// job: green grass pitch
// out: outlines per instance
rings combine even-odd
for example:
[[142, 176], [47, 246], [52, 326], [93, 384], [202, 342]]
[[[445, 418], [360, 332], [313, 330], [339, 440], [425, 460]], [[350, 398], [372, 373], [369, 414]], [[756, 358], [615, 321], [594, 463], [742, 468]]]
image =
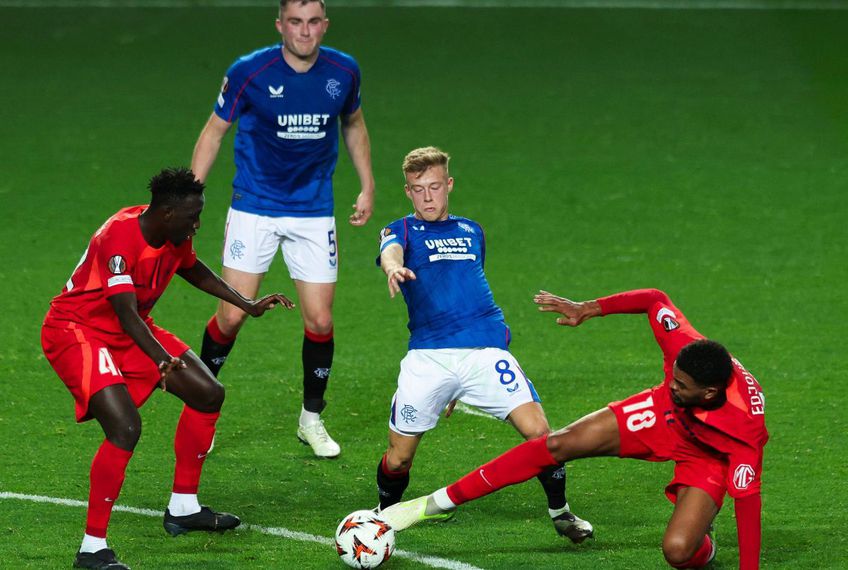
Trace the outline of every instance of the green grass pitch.
[[[558, 328], [529, 301], [540, 287], [580, 299], [640, 286], [666, 289], [700, 331], [725, 343], [764, 384], [770, 433], [764, 478], [763, 561], [765, 568], [848, 568], [845, 484], [848, 472], [844, 403], [848, 373], [844, 344], [846, 329], [848, 142], [848, 12], [331, 8], [327, 44], [355, 54], [363, 69], [364, 108], [371, 135], [378, 196], [374, 218], [364, 230], [345, 223], [358, 187], [344, 151], [336, 175], [341, 271], [336, 307], [336, 359], [328, 396], [327, 424], [344, 448], [338, 461], [316, 461], [294, 438], [300, 391], [300, 323], [296, 314], [273, 313], [247, 325], [221, 378], [229, 389], [215, 450], [205, 465], [201, 501], [240, 514], [246, 523], [330, 537], [343, 514], [375, 505], [374, 470], [385, 445], [388, 407], [407, 339], [403, 301], [389, 301], [383, 276], [374, 266], [379, 228], [410, 210], [401, 189], [400, 160], [412, 147], [436, 143], [454, 155], [452, 211], [478, 220], [487, 231], [487, 277], [514, 333], [513, 351], [537, 387], [555, 427], [661, 380], [661, 358], [643, 318], [622, 316], [594, 321], [576, 330]], [[212, 107], [224, 71], [236, 56], [275, 41], [273, 1], [270, 9], [0, 9], [2, 247], [0, 354], [0, 492], [85, 500], [89, 463], [102, 435], [95, 424], [74, 425], [71, 399], [41, 354], [38, 329], [50, 298], [60, 290], [97, 226], [120, 207], [146, 201], [146, 180], [163, 166], [188, 163], [196, 137]], [[514, 487], [462, 508], [454, 522], [400, 534], [398, 548], [482, 568], [663, 568], [660, 539], [671, 510], [662, 493], [672, 466], [598, 458], [569, 466], [569, 499], [576, 512], [595, 523], [597, 540], [577, 547], [554, 536], [537, 483]], [[246, 530], [216, 536], [167, 537], [158, 518], [117, 511], [110, 526], [110, 544], [132, 568], [340, 568], [331, 547]], [[83, 531], [84, 508], [0, 499], [0, 568], [69, 568]], [[430, 492], [515, 444], [520, 439], [508, 426], [459, 412], [424, 438], [407, 497]], [[143, 409], [144, 430], [118, 504], [158, 511], [166, 506], [173, 470], [172, 438], [180, 406], [175, 398], [157, 393]], [[196, 244], [199, 255], [217, 270], [233, 165], [230, 135], [209, 180], [206, 210]], [[176, 279], [153, 316], [199, 350], [201, 332], [215, 302]], [[717, 520], [718, 568], [734, 569], [738, 555], [730, 500]], [[279, 258], [264, 289], [294, 292]], [[425, 568], [421, 561], [398, 557], [387, 568]]]

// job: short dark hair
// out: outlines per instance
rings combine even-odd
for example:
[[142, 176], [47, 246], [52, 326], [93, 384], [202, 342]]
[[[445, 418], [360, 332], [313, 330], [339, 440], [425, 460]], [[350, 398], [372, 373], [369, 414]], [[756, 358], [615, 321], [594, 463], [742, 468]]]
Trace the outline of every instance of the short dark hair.
[[690, 343], [682, 348], [677, 357], [676, 362], [679, 369], [692, 377], [699, 386], [706, 387], [727, 388], [733, 369], [731, 356], [725, 347], [719, 343], [708, 339], [702, 339]]
[[197, 179], [192, 171], [185, 167], [170, 167], [164, 169], [150, 179], [148, 187], [152, 195], [150, 206], [154, 209], [166, 205], [172, 205], [181, 201], [191, 195], [203, 194], [206, 186]]
[[321, 4], [322, 9], [326, 10], [326, 8], [324, 0], [280, 0], [279, 5], [280, 14], [285, 10], [286, 6], [291, 3], [292, 4], [298, 3], [303, 6], [310, 3], [317, 2]]

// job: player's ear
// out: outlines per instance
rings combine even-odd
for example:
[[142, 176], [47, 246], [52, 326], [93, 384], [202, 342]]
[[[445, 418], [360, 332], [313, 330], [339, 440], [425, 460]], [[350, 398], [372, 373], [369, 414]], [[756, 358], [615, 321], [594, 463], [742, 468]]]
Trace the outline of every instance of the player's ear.
[[282, 22], [278, 17], [275, 22], [275, 27], [280, 34], [282, 35], [283, 31], [283, 27]]
[[448, 193], [452, 192], [454, 184], [454, 178], [452, 177], [448, 177], [447, 184], [447, 191]]
[[167, 204], [160, 207], [161, 216], [164, 221], [170, 221], [174, 214], [174, 206]]
[[709, 387], [704, 389], [703, 397], [704, 401], [708, 402], [712, 402], [719, 394], [719, 389], [715, 387]]

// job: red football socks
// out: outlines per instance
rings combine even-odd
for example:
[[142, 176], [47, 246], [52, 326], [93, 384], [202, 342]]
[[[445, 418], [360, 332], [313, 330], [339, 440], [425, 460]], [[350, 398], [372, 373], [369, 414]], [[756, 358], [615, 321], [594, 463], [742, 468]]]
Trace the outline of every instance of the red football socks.
[[230, 336], [225, 335], [219, 328], [216, 315], [213, 315], [207, 323], [206, 329], [212, 340], [218, 344], [225, 345], [231, 344], [235, 341], [236, 335]]
[[523, 482], [537, 475], [550, 466], [559, 465], [548, 450], [546, 445], [547, 435], [520, 444], [495, 459], [473, 471], [447, 487], [447, 494], [451, 501], [457, 505], [479, 498], [507, 486]]
[[105, 538], [114, 501], [118, 498], [125, 476], [126, 467], [133, 453], [117, 447], [107, 440], [104, 440], [93, 459], [90, 472], [90, 488], [86, 528], [86, 534], [101, 538]]
[[202, 467], [215, 433], [215, 425], [221, 412], [209, 413], [202, 413], [185, 405], [176, 430], [174, 449], [175, 447], [176, 461], [173, 492], [185, 494], [197, 494]]

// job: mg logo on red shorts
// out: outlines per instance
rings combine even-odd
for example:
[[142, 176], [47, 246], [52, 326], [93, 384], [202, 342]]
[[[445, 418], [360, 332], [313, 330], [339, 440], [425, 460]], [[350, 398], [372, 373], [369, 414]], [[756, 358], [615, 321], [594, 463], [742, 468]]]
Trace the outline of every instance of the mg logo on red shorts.
[[739, 464], [734, 472], [733, 479], [734, 485], [737, 489], [742, 490], [746, 489], [754, 480], [755, 476], [755, 471], [750, 465], [744, 464]]

